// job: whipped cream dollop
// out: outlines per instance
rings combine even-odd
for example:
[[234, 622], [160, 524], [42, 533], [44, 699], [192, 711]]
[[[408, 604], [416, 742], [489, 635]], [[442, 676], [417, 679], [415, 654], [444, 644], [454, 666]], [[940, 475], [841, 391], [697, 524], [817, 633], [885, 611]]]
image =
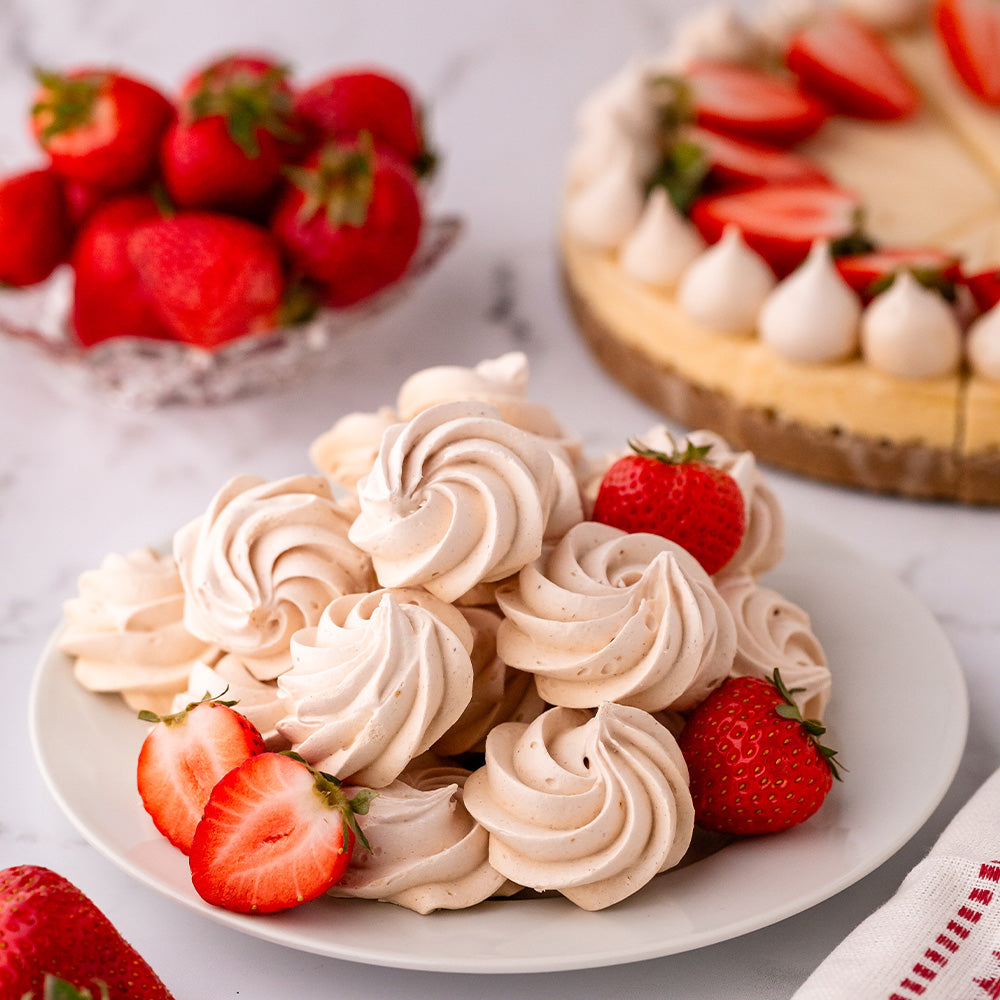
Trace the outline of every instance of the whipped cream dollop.
[[360, 513], [349, 531], [350, 540], [370, 555], [379, 581], [385, 587], [422, 585], [444, 601], [454, 601], [480, 583], [501, 580], [539, 556], [545, 539], [559, 537], [582, 517], [582, 504], [574, 472], [562, 450], [553, 448], [541, 438], [505, 423], [496, 407], [474, 402], [452, 402], [429, 407], [404, 424], [393, 425], [384, 435], [374, 468], [358, 485]]
[[736, 640], [733, 618], [710, 578], [694, 558], [681, 547], [655, 534], [629, 533], [599, 522], [582, 522], [496, 593], [504, 618], [497, 635], [498, 653], [506, 663], [535, 674], [539, 693], [549, 704], [578, 708], [595, 707], [607, 700], [654, 711], [670, 707], [682, 710], [698, 704], [730, 671]]
[[775, 669], [779, 670], [783, 682], [790, 691], [804, 718], [821, 720], [830, 696], [831, 677], [822, 645], [812, 629], [808, 614], [776, 591], [760, 585], [750, 576], [740, 574], [718, 580], [718, 589], [733, 615], [737, 632], [737, 646], [732, 669], [733, 675], [771, 678]]
[[473, 646], [472, 630], [459, 610], [416, 588], [348, 595], [329, 603], [317, 626], [300, 630], [291, 640], [292, 669], [278, 678], [278, 685], [294, 708], [276, 727], [306, 761], [321, 770], [353, 783], [381, 789], [397, 777], [411, 760], [431, 747], [457, 720], [472, 698], [473, 672], [470, 656]]
[[348, 414], [336, 421], [330, 429], [317, 437], [310, 446], [309, 454], [314, 466], [334, 482], [348, 489], [353, 489], [361, 478], [369, 472], [376, 458], [382, 435], [387, 428], [398, 421], [398, 415], [389, 407], [382, 407], [373, 413], [356, 412]]
[[274, 681], [259, 681], [235, 654], [225, 654], [213, 665], [200, 660], [192, 667], [186, 690], [174, 698], [172, 712], [182, 711], [188, 704], [209, 698], [235, 702], [234, 709], [249, 720], [259, 731], [269, 749], [278, 750], [288, 749], [288, 741], [277, 732], [276, 725], [291, 708], [287, 698]]
[[762, 56], [763, 42], [758, 32], [730, 4], [718, 3], [706, 7], [696, 13], [682, 19], [677, 26], [671, 43], [661, 59], [664, 68], [676, 72], [681, 72], [694, 62], [702, 60], [752, 64]]
[[[383, 900], [426, 914], [437, 909], [458, 909], [472, 906], [497, 893], [507, 880], [488, 863], [489, 839], [487, 832], [469, 813], [463, 802], [463, 790], [469, 771], [448, 765], [423, 766], [423, 757], [389, 785], [378, 790], [362, 823], [371, 851], [356, 843], [348, 868], [341, 879], [328, 891], [331, 896]], [[351, 796], [354, 790], [348, 786], [345, 790]]]
[[749, 336], [754, 333], [760, 309], [777, 284], [774, 274], [764, 260], [747, 246], [739, 229], [731, 225], [726, 227], [723, 236], [696, 259], [681, 277], [677, 292], [677, 303], [690, 318], [712, 332], [732, 336]]
[[969, 328], [966, 346], [967, 357], [971, 368], [974, 373], [988, 379], [1000, 381], [1000, 306], [994, 306], [974, 321]]
[[124, 554], [108, 554], [98, 568], [84, 572], [78, 579], [78, 596], [63, 603], [66, 625], [57, 642], [61, 651], [74, 658], [75, 679], [86, 689], [97, 692], [118, 692], [132, 709], [169, 713], [175, 693], [185, 690], [190, 673], [199, 659], [215, 655], [211, 642], [193, 635], [184, 624], [184, 591], [175, 561], [147, 547]]
[[786, 278], [779, 283], [763, 303], [758, 320], [758, 331], [761, 338], [783, 357], [794, 362], [820, 364], [844, 360], [858, 350], [861, 301], [843, 279], [836, 267], [827, 242], [818, 240], [813, 246], [805, 261]]
[[489, 607], [468, 607], [460, 609], [473, 630], [474, 644], [472, 652], [473, 678], [472, 695], [468, 706], [444, 736], [436, 742], [433, 749], [441, 755], [457, 755], [472, 751], [482, 752], [488, 732], [497, 724], [508, 721], [529, 722], [548, 707], [537, 691], [534, 675], [510, 667], [497, 655], [496, 638], [502, 617], [498, 611]]
[[254, 476], [238, 476], [226, 484], [213, 499], [206, 513], [178, 531], [174, 539], [174, 551], [186, 595], [184, 623], [193, 634], [239, 656], [258, 679], [272, 679], [290, 667], [289, 642], [295, 630], [316, 624], [328, 602], [341, 595], [370, 589], [374, 582], [369, 559], [347, 539], [351, 516], [336, 503], [325, 477], [300, 475], [270, 482]]
[[622, 245], [619, 260], [622, 269], [630, 276], [644, 283], [667, 289], [673, 288], [683, 273], [705, 249], [705, 243], [695, 227], [677, 211], [665, 187], [655, 186], [649, 194], [642, 214], [635, 228]]
[[864, 358], [874, 368], [888, 374], [906, 378], [931, 378], [950, 374], [957, 370], [962, 356], [962, 332], [954, 310], [939, 293], [922, 286], [908, 270], [898, 272], [889, 289], [874, 298], [863, 312], [861, 323], [861, 345]]
[[608, 121], [614, 121], [623, 132], [644, 140], [650, 144], [659, 126], [658, 110], [649, 86], [651, 66], [642, 59], [633, 58], [587, 97], [579, 107], [575, 123], [578, 133], [584, 134]]
[[586, 910], [599, 910], [620, 901], [681, 860], [691, 840], [694, 817], [686, 766], [673, 736], [646, 711], [605, 702], [594, 713], [565, 708], [552, 708], [529, 724], [507, 723], [494, 728], [487, 741], [485, 765], [470, 776], [465, 783], [465, 803], [470, 813], [490, 832], [489, 856], [491, 865], [514, 883], [541, 891], [556, 890]]
[[614, 249], [621, 245], [639, 222], [644, 209], [643, 172], [642, 160], [630, 146], [620, 146], [603, 170], [569, 193], [565, 216], [567, 228], [574, 237], [592, 246], [607, 249]]

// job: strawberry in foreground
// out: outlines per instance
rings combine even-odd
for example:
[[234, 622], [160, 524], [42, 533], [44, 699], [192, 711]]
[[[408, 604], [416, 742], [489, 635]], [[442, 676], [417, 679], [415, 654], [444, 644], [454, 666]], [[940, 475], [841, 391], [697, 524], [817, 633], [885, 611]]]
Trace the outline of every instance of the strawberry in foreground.
[[44, 280], [68, 255], [71, 239], [71, 227], [60, 182], [52, 170], [30, 170], [0, 180], [0, 283], [16, 287], [24, 287]]
[[31, 124], [39, 144], [48, 153], [54, 169], [61, 174], [109, 191], [122, 190], [148, 178], [154, 171], [159, 151], [160, 139], [174, 116], [173, 106], [159, 91], [141, 81], [112, 70], [80, 70], [67, 74], [39, 73], [41, 86], [31, 111]]
[[920, 95], [901, 68], [882, 38], [860, 21], [844, 11], [830, 10], [813, 20], [790, 39], [786, 56], [787, 67], [799, 77], [804, 88], [814, 93], [840, 113], [867, 119], [896, 120], [912, 116], [921, 105]]
[[184, 89], [178, 119], [169, 127], [163, 141], [161, 164], [165, 185], [172, 200], [181, 207], [199, 207], [246, 213], [263, 210], [267, 197], [276, 189], [283, 167], [302, 138], [292, 124], [292, 94], [285, 67], [266, 59], [232, 55], [212, 64], [196, 74]]
[[350, 860], [356, 837], [368, 849], [368, 844], [355, 816], [366, 813], [372, 792], [360, 790], [350, 800], [336, 779], [315, 770], [294, 754], [267, 752], [250, 758], [224, 776], [213, 789], [195, 833], [190, 855], [190, 866], [194, 888], [207, 902], [237, 912], [269, 913], [291, 908], [320, 896], [341, 878]]
[[128, 238], [127, 252], [162, 322], [178, 339], [210, 350], [232, 339], [275, 327], [286, 287], [280, 251], [268, 231], [248, 221], [219, 213], [193, 210], [138, 226]]
[[272, 229], [296, 268], [319, 285], [325, 304], [343, 308], [363, 300], [402, 277], [418, 246], [422, 223], [420, 199], [412, 172], [394, 156], [379, 152], [366, 135], [348, 144], [327, 143], [300, 167], [287, 168], [291, 183], [279, 202], [272, 219]]
[[[121, 936], [106, 917], [84, 893], [66, 879], [45, 867], [26, 865], [0, 870], [0, 997], [20, 1000], [26, 994], [34, 994], [37, 1000], [43, 1000], [47, 977], [61, 979], [96, 998], [106, 996], [111, 1000], [172, 1000], [170, 992], [142, 958]], [[66, 997], [67, 993], [55, 993], [54, 997]]]
[[745, 530], [745, 511], [742, 493], [732, 477], [706, 460], [710, 447], [690, 444], [683, 450], [667, 454], [630, 442], [633, 453], [617, 460], [604, 475], [593, 510], [592, 519], [631, 532], [645, 532], [659, 535], [677, 543], [693, 555], [710, 575], [725, 567], [739, 547]]
[[808, 182], [794, 184], [776, 185], [723, 193], [698, 199], [693, 205], [690, 217], [708, 243], [715, 243], [720, 239], [728, 225], [734, 225], [741, 230], [747, 245], [767, 261], [780, 278], [788, 274], [803, 262], [815, 240], [824, 240], [833, 243], [851, 240], [857, 236], [860, 226], [861, 204], [855, 195], [830, 183]]
[[955, 71], [970, 92], [989, 106], [1000, 107], [1000, 9], [993, 0], [939, 0], [933, 6], [933, 21], [938, 35]]
[[140, 712], [140, 718], [155, 724], [145, 739], [138, 758], [137, 785], [144, 806], [159, 831], [173, 844], [186, 854], [190, 852], [195, 830], [214, 786], [227, 773], [250, 757], [264, 752], [265, 745], [260, 733], [247, 719], [232, 708], [233, 702], [206, 700], [188, 706], [180, 712], [161, 717], [149, 712]]
[[678, 740], [690, 773], [690, 785], [697, 823], [704, 829], [739, 835], [777, 832], [801, 823], [817, 811], [831, 789], [834, 778], [841, 780], [834, 759], [836, 753], [818, 742], [825, 729], [816, 721], [803, 720], [777, 669], [772, 680], [759, 677], [729, 678], [691, 714]]

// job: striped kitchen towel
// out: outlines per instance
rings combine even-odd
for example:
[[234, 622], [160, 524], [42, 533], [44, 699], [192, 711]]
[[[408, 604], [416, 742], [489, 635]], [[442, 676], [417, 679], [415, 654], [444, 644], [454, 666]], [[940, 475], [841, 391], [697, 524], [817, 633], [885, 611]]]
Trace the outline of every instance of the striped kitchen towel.
[[946, 828], [928, 855], [911, 871], [893, 897], [852, 932], [798, 989], [793, 1000], [1000, 1000], [1000, 770], [990, 777]]

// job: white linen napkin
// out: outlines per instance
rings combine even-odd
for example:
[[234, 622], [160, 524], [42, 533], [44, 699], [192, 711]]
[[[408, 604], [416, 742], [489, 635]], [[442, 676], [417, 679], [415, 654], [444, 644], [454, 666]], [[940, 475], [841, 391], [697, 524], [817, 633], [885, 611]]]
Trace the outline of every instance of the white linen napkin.
[[991, 776], [950, 823], [927, 856], [910, 872], [895, 895], [854, 930], [807, 979], [791, 1000], [982, 1000], [1000, 999], [1000, 770]]

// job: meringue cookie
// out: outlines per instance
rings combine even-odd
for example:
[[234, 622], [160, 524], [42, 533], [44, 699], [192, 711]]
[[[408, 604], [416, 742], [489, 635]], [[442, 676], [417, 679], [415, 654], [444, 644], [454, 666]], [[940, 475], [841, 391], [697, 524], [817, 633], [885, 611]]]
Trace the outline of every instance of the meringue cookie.
[[487, 741], [486, 764], [465, 781], [465, 804], [471, 814], [490, 832], [490, 864], [513, 882], [539, 891], [556, 890], [587, 911], [605, 908], [633, 894], [657, 874], [677, 864], [689, 845], [693, 828], [693, 807], [688, 787], [688, 770], [673, 736], [647, 712], [605, 702], [593, 713], [554, 707], [529, 724], [507, 723], [494, 728]]
[[705, 244], [696, 228], [678, 212], [664, 187], [656, 186], [651, 191], [638, 224], [622, 245], [619, 259], [622, 269], [633, 278], [647, 284], [667, 289], [673, 288], [685, 270], [705, 250]]
[[108, 554], [97, 569], [83, 573], [78, 580], [79, 596], [64, 603], [66, 626], [57, 643], [61, 651], [74, 658], [74, 673], [79, 684], [91, 691], [120, 693], [131, 709], [168, 713], [175, 694], [185, 689], [191, 671], [200, 658], [215, 655], [211, 643], [192, 634], [184, 625], [184, 591], [174, 559], [144, 547], [124, 555]]
[[538, 556], [546, 538], [558, 537], [582, 518], [582, 505], [574, 473], [561, 449], [553, 449], [542, 439], [505, 423], [496, 407], [470, 402], [451, 402], [430, 407], [405, 424], [395, 425], [385, 433], [374, 469], [358, 485], [359, 515], [350, 528], [349, 539], [370, 555], [382, 586], [422, 586], [449, 603], [481, 583], [502, 580]]
[[296, 629], [315, 624], [329, 601], [344, 594], [370, 589], [373, 579], [369, 558], [348, 541], [349, 516], [335, 501], [325, 478], [302, 475], [269, 482], [254, 476], [240, 476], [228, 482], [213, 500], [206, 513], [178, 531], [174, 539], [174, 551], [186, 595], [184, 622], [193, 634], [238, 655], [259, 680], [272, 679], [290, 667], [289, 642]]
[[330, 896], [384, 900], [425, 914], [437, 909], [459, 909], [472, 906], [497, 893], [507, 880], [488, 861], [489, 840], [486, 830], [470, 816], [463, 802], [463, 788], [469, 772], [459, 767], [413, 767], [387, 786], [378, 790], [364, 819], [364, 832], [373, 850], [369, 851], [357, 843], [344, 876], [328, 891]]
[[682, 19], [677, 26], [671, 45], [662, 57], [663, 66], [673, 71], [682, 71], [695, 61], [705, 60], [747, 64], [757, 61], [762, 53], [762, 38], [731, 5], [718, 2]]
[[315, 467], [334, 482], [348, 489], [353, 489], [361, 478], [369, 472], [376, 458], [382, 435], [387, 428], [398, 421], [396, 413], [390, 407], [382, 407], [374, 413], [351, 413], [338, 420], [332, 427], [314, 440], [309, 449], [309, 456]]
[[697, 258], [684, 273], [678, 286], [677, 301], [683, 311], [693, 320], [711, 331], [728, 336], [749, 336], [754, 332], [761, 307], [776, 285], [774, 274], [762, 258], [748, 247], [737, 227], [728, 225], [721, 239]]
[[856, 353], [859, 341], [860, 299], [842, 278], [835, 265], [827, 241], [817, 241], [803, 264], [778, 284], [764, 302], [758, 320], [758, 329], [761, 339], [783, 357], [793, 362], [819, 364], [841, 361]]
[[498, 589], [497, 600], [505, 616], [498, 633], [498, 653], [506, 663], [535, 674], [539, 693], [549, 704], [578, 708], [595, 707], [606, 700], [655, 711], [670, 707], [683, 710], [699, 703], [729, 673], [735, 648], [735, 626], [710, 577], [687, 551], [658, 535], [626, 532], [598, 522], [581, 522], [519, 575], [516, 581]]
[[897, 274], [890, 287], [874, 299], [864, 311], [861, 324], [862, 353], [866, 361], [875, 368], [888, 374], [906, 378], [931, 378], [949, 374], [957, 370], [962, 355], [962, 333], [954, 311], [940, 294], [922, 286], [909, 271], [903, 270]]
[[1000, 306], [995, 306], [976, 319], [970, 327], [966, 344], [967, 357], [972, 371], [977, 375], [1000, 382]]
[[831, 677], [822, 645], [812, 630], [809, 617], [805, 611], [775, 591], [757, 584], [749, 575], [728, 576], [718, 581], [719, 593], [733, 614], [737, 632], [737, 647], [732, 670], [733, 676], [755, 676], [770, 679], [775, 669], [779, 670], [783, 682], [790, 691], [804, 718], [821, 720], [830, 696]]
[[567, 227], [574, 237], [594, 247], [613, 249], [619, 246], [639, 222], [644, 208], [643, 172], [633, 151], [622, 147], [601, 173], [593, 177], [577, 190], [570, 194], [565, 215]]
[[473, 681], [471, 629], [459, 610], [418, 589], [400, 589], [345, 596], [330, 603], [316, 627], [298, 631], [291, 640], [292, 669], [278, 678], [278, 686], [294, 708], [277, 725], [278, 732], [290, 742], [293, 749], [316, 768], [353, 783], [380, 789], [395, 779], [413, 758], [427, 750], [455, 723], [470, 702]]

